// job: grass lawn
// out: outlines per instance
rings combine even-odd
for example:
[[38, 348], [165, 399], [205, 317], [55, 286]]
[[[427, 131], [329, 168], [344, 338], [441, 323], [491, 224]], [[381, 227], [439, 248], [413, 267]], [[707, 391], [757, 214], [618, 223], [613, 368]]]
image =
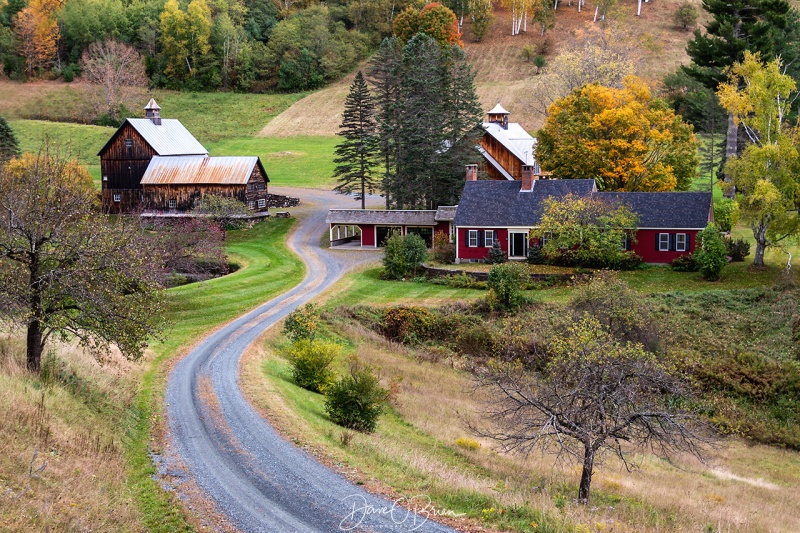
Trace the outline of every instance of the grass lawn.
[[256, 155], [260, 157], [270, 178], [270, 184], [274, 186], [318, 188], [332, 188], [336, 183], [332, 177], [334, 168], [333, 153], [338, 140], [336, 137], [258, 137], [256, 138], [240, 138], [224, 140], [207, 145], [211, 155]]
[[374, 304], [388, 304], [399, 305], [405, 303], [409, 303], [417, 305], [436, 305], [447, 301], [477, 298], [485, 295], [486, 291], [482, 290], [454, 288], [430, 283], [406, 281], [393, 281], [380, 279], [381, 267], [372, 266], [349, 274], [339, 281], [326, 294], [326, 306], [334, 307], [341, 305]]
[[161, 490], [151, 476], [155, 473], [149, 454], [151, 424], [163, 417], [160, 403], [166, 379], [166, 362], [206, 333], [294, 286], [301, 281], [305, 271], [303, 264], [284, 244], [295, 219], [269, 219], [248, 230], [228, 232], [226, 247], [231, 260], [238, 263], [241, 268], [233, 274], [217, 279], [170, 289], [168, 293], [168, 319], [172, 324], [163, 341], [153, 343], [152, 348], [156, 355], [143, 377], [135, 403], [136, 417], [128, 434], [127, 453], [131, 467], [129, 481], [138, 497], [138, 502], [149, 531], [171, 532], [186, 529], [181, 513]]

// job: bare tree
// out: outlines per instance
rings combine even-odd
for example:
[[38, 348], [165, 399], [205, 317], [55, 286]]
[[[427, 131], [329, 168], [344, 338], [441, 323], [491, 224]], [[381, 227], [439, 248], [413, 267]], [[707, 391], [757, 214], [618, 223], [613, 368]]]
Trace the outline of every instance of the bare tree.
[[127, 358], [136, 359], [143, 353], [148, 338], [160, 329], [163, 298], [156, 282], [158, 261], [149, 240], [140, 229], [137, 218], [110, 218], [97, 214], [97, 197], [91, 178], [76, 162], [69, 160], [46, 142], [38, 154], [26, 154], [0, 167], [0, 312], [8, 319], [25, 327], [27, 332], [27, 368], [38, 373], [44, 345], [52, 334], [78, 338], [83, 345], [101, 356], [114, 343]]
[[102, 108], [111, 120], [119, 120], [119, 114], [122, 109], [131, 105], [134, 100], [140, 99], [144, 89], [148, 86], [149, 81], [146, 75], [142, 57], [136, 49], [123, 43], [112, 40], [92, 43], [83, 53], [81, 65], [84, 77], [94, 88], [94, 94]]
[[703, 426], [691, 412], [682, 408], [690, 397], [687, 387], [669, 372], [669, 368], [637, 343], [617, 343], [608, 330], [588, 314], [581, 320], [570, 325], [565, 334], [554, 338], [550, 344], [546, 364], [537, 371], [526, 370], [520, 362], [494, 362], [478, 374], [479, 386], [488, 389], [492, 398], [485, 414], [486, 426], [471, 426], [477, 434], [499, 441], [505, 450], [527, 453], [538, 447], [557, 456], [579, 460], [583, 466], [578, 495], [580, 503], [588, 503], [594, 466], [604, 452], [610, 452], [620, 458], [628, 469], [634, 467], [633, 452], [648, 451], [667, 458], [678, 452], [688, 452], [702, 459], [701, 446], [708, 439], [701, 430]]

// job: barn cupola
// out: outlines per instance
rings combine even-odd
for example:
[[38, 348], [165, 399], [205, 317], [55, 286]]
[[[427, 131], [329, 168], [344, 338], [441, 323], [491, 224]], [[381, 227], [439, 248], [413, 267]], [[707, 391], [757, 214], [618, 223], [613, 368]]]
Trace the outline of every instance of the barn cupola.
[[156, 125], [161, 125], [160, 108], [156, 102], [152, 97], [144, 109], [145, 111], [145, 118], [149, 119]]
[[508, 128], [508, 122], [509, 112], [507, 111], [498, 103], [493, 109], [488, 112], [488, 122], [497, 124], [505, 130], [509, 129]]

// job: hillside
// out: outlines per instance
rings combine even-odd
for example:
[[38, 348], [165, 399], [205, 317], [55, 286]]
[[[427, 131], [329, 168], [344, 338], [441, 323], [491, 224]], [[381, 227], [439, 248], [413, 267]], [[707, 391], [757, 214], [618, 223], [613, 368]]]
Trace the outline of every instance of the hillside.
[[[511, 36], [510, 11], [495, 9], [496, 19], [488, 35], [479, 43], [474, 42], [469, 20], [465, 21], [463, 32], [466, 52], [475, 71], [477, 91], [482, 105], [487, 110], [499, 102], [512, 113], [512, 120], [520, 122], [530, 131], [538, 129], [544, 117], [531, 108], [531, 96], [540, 87], [547, 87], [549, 80], [546, 69], [539, 76], [531, 62], [525, 60], [521, 50], [527, 45], [537, 46], [546, 39], [552, 44], [546, 58], [551, 61], [565, 45], [592, 26], [593, 10], [586, 6], [579, 14], [575, 6], [562, 2], [557, 12], [555, 26], [542, 37], [538, 29], [530, 25], [527, 33]], [[643, 5], [641, 17], [635, 17], [636, 2], [628, 0], [620, 3], [617, 17], [621, 26], [629, 28], [634, 39], [639, 41], [641, 60], [637, 64], [637, 75], [656, 83], [664, 74], [674, 71], [679, 64], [689, 61], [684, 49], [691, 33], [676, 28], [672, 22], [673, 13], [682, 2], [678, 0], [664, 0]], [[353, 74], [300, 100], [274, 119], [260, 132], [258, 136], [333, 135], [338, 129], [341, 111]]]

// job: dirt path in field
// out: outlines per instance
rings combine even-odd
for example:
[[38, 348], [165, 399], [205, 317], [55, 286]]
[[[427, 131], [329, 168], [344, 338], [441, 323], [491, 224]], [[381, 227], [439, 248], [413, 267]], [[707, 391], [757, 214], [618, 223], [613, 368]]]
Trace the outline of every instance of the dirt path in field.
[[239, 361], [245, 350], [267, 329], [273, 326], [292, 310], [323, 292], [349, 269], [376, 257], [374, 252], [333, 252], [319, 248], [319, 240], [326, 227], [324, 220], [329, 207], [351, 205], [353, 200], [329, 192], [304, 190], [300, 191], [282, 190], [281, 194], [300, 196], [304, 205], [294, 211], [300, 222], [289, 238], [289, 245], [306, 263], [309, 272], [300, 284], [210, 335], [176, 365], [168, 380], [166, 398], [169, 433], [162, 473], [186, 472], [181, 474], [206, 497], [214, 502], [214, 509], [200, 519], [218, 529], [234, 528], [243, 531], [291, 532], [296, 531], [454, 531], [446, 527], [394, 506], [393, 502], [370, 494], [322, 465], [309, 455], [285, 440], [261, 417], [245, 398], [239, 386]]

